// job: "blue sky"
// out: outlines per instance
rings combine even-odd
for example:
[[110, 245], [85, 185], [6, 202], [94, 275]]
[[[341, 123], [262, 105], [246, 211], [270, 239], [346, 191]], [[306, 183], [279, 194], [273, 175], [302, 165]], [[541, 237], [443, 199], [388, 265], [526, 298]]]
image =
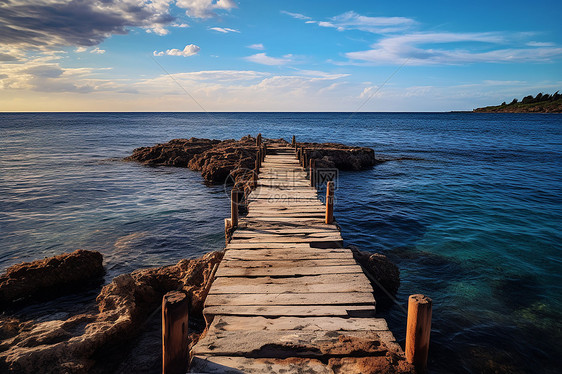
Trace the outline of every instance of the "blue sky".
[[145, 0], [19, 0], [0, 3], [0, 111], [411, 111], [470, 110], [478, 106], [491, 105], [540, 92], [552, 93], [562, 88], [562, 26], [559, 20], [562, 4], [558, 1], [480, 1], [462, 2], [440, 1], [321, 1]]

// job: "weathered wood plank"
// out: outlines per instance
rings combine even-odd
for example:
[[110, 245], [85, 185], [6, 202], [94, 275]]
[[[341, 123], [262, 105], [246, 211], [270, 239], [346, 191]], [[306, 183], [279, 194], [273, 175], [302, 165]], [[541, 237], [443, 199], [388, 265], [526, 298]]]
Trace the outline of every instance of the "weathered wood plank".
[[333, 259], [318, 259], [308, 260], [301, 259], [269, 260], [263, 260], [252, 258], [244, 260], [223, 259], [220, 266], [239, 268], [287, 268], [299, 267], [332, 266], [356, 265], [357, 263], [353, 258], [349, 259], [343, 259], [339, 258]]
[[253, 317], [225, 316], [217, 316], [213, 321], [209, 330], [224, 331], [230, 331], [247, 330], [250, 325], [252, 330], [312, 330], [335, 331], [341, 330], [352, 331], [384, 331], [389, 330], [386, 321], [382, 318], [351, 318], [329, 317], [290, 317], [268, 318], [259, 316]]
[[[247, 282], [242, 284], [220, 285], [213, 285], [209, 294], [227, 294], [233, 296], [234, 294], [245, 293], [279, 294], [284, 293], [314, 293], [318, 294], [331, 293], [340, 293], [363, 292], [373, 293], [373, 290], [370, 284], [361, 282], [330, 283], [288, 284], [254, 284]], [[217, 281], [221, 279], [233, 279], [231, 278], [219, 278]]]
[[262, 261], [273, 261], [296, 260], [311, 260], [334, 259], [340, 259], [344, 260], [353, 259], [353, 254], [348, 250], [330, 250], [314, 249], [310, 250], [301, 249], [297, 250], [271, 249], [255, 249], [249, 250], [238, 249], [226, 251], [222, 262], [230, 260], [239, 260], [243, 261], [247, 260]]
[[292, 316], [301, 317], [315, 317], [322, 316], [345, 317], [356, 317], [363, 318], [375, 316], [375, 307], [371, 305], [345, 306], [344, 305], [332, 305], [328, 306], [214, 306], [205, 308], [203, 312], [205, 316], [227, 315], [250, 316], [288, 317]]
[[265, 294], [261, 293], [251, 294], [209, 294], [205, 302], [205, 307], [216, 306], [231, 306], [239, 305], [243, 306], [254, 305], [266, 305], [268, 306], [275, 305], [347, 305], [376, 304], [372, 293], [364, 292], [358, 292], [336, 293], [332, 292], [330, 293], [291, 293]]
[[306, 358], [290, 358], [285, 360], [266, 358], [229, 357], [223, 356], [209, 356], [195, 355], [192, 360], [190, 372], [195, 373], [222, 374], [240, 374], [244, 373], [263, 374], [295, 374], [299, 373], [316, 374], [334, 374], [333, 370], [318, 360]]
[[379, 356], [396, 350], [396, 342], [390, 331], [351, 331], [293, 330], [289, 331], [281, 330], [272, 330], [262, 331], [256, 330], [238, 331], [217, 331], [212, 334], [207, 334], [194, 348], [194, 355], [237, 356], [250, 356], [256, 358], [318, 357], [340, 356], [353, 355], [359, 350], [366, 356], [375, 355]]
[[262, 276], [298, 276], [324, 274], [334, 274], [357, 273], [359, 274], [364, 273], [359, 265], [344, 265], [340, 266], [327, 266], [284, 268], [234, 268], [219, 266], [216, 275], [218, 277], [230, 277], [237, 276], [235, 277]]

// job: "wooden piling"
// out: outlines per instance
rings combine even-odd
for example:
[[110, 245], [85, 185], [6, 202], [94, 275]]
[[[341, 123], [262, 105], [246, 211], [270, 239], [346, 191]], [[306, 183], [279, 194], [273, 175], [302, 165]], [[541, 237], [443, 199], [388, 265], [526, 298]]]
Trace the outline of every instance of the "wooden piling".
[[258, 169], [257, 169], [259, 172], [259, 168], [261, 167], [261, 162], [262, 158], [261, 153], [261, 148], [257, 150], [256, 157], [256, 164]]
[[162, 369], [162, 374], [182, 374], [187, 371], [188, 363], [188, 312], [189, 304], [187, 295], [180, 291], [172, 291], [164, 295], [162, 302], [162, 350], [163, 354]]
[[239, 192], [238, 190], [233, 188], [231, 191], [231, 223], [232, 227], [237, 227], [238, 225], [238, 210], [239, 196]]
[[291, 146], [294, 147], [296, 146], [296, 138], [294, 134], [292, 137]]
[[315, 187], [316, 181], [315, 174], [316, 164], [316, 159], [310, 159], [309, 164], [310, 186]]
[[426, 372], [431, 327], [432, 309], [432, 301], [430, 298], [420, 294], [416, 294], [409, 297], [405, 351], [407, 361], [415, 366], [417, 373], [422, 373]]
[[306, 169], [308, 165], [308, 151], [304, 149], [303, 150], [303, 162], [302, 167]]
[[333, 221], [333, 213], [334, 191], [334, 183], [333, 181], [329, 181], [328, 183], [327, 181], [326, 196], [326, 206], [325, 223], [330, 225]]
[[262, 142], [262, 137], [261, 133], [259, 133], [256, 138], [256, 146], [259, 147], [260, 147], [260, 146]]

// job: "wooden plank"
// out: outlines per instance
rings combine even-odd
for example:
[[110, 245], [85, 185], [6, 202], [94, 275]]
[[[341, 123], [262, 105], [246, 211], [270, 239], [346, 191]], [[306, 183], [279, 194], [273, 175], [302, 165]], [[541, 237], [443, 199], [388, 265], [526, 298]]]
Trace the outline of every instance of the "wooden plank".
[[220, 315], [257, 316], [282, 317], [288, 317], [292, 316], [301, 317], [314, 317], [321, 316], [344, 317], [353, 317], [366, 318], [375, 316], [375, 307], [371, 305], [345, 306], [343, 305], [331, 305], [329, 306], [216, 306], [205, 308], [203, 312], [206, 317]]
[[351, 331], [384, 331], [389, 330], [386, 321], [382, 318], [351, 318], [329, 317], [291, 317], [267, 318], [259, 316], [252, 317], [226, 316], [216, 316], [211, 325], [208, 331], [230, 331], [247, 330], [250, 325], [252, 330], [311, 330], [334, 331], [342, 330]]
[[[214, 284], [211, 289], [210, 294], [227, 294], [232, 296], [236, 294], [252, 293], [255, 294], [259, 293], [266, 294], [297, 293], [313, 293], [317, 294], [334, 293], [361, 292], [373, 293], [373, 290], [370, 284], [353, 282], [339, 283], [320, 283], [298, 284], [253, 284], [246, 282], [242, 284], [222, 285]], [[221, 279], [233, 279], [231, 278], [218, 278]]]
[[[193, 354], [198, 355], [233, 356], [250, 356], [256, 358], [318, 357], [357, 355], [358, 349], [364, 356], [384, 355], [390, 351], [394, 351], [396, 343], [394, 338], [389, 331], [352, 331], [292, 330], [288, 331], [282, 330], [250, 330], [238, 331], [217, 331], [212, 334], [208, 334], [193, 348]], [[377, 341], [381, 344], [372, 343]]]
[[197, 373], [220, 374], [240, 374], [244, 373], [263, 374], [294, 374], [298, 373], [317, 374], [333, 374], [334, 371], [318, 360], [307, 358], [291, 358], [284, 360], [268, 358], [257, 358], [235, 357], [197, 355], [192, 358], [190, 373]]
[[265, 276], [299, 276], [323, 274], [334, 274], [357, 273], [364, 273], [359, 265], [344, 265], [342, 266], [327, 266], [284, 268], [234, 268], [219, 266], [216, 275], [218, 277], [232, 277]]
[[281, 278], [265, 277], [255, 277], [251, 278], [247, 277], [220, 277], [215, 280], [211, 289], [211, 293], [215, 286], [224, 285], [256, 285], [258, 286], [271, 284], [282, 285], [293, 285], [298, 288], [301, 285], [319, 285], [324, 284], [326, 289], [329, 289], [327, 285], [352, 283], [358, 286], [357, 292], [361, 286], [370, 287], [370, 283], [364, 273], [345, 273], [343, 274], [327, 274], [313, 275], [298, 277]]
[[333, 250], [315, 249], [307, 250], [301, 249], [297, 250], [273, 249], [250, 249], [246, 250], [240, 249], [226, 251], [222, 261], [233, 260], [251, 260], [258, 261], [262, 260], [271, 261], [298, 260], [310, 260], [333, 259], [343, 259], [341, 260], [353, 259], [353, 255], [350, 250], [343, 249], [341, 250]]
[[277, 305], [352, 305], [370, 304], [374, 305], [375, 301], [372, 293], [362, 292], [355, 292], [339, 293], [331, 292], [329, 293], [280, 293], [274, 294], [270, 293], [266, 294], [262, 293], [250, 294], [243, 293], [231, 294], [209, 294], [205, 301], [205, 307], [216, 306], [235, 306], [239, 305], [243, 306], [254, 305], [266, 306]]
[[316, 259], [310, 260], [296, 259], [274, 260], [275, 261], [267, 260], [262, 260], [254, 258], [250, 258], [243, 260], [223, 259], [220, 266], [240, 268], [280, 268], [287, 267], [291, 268], [296, 267], [332, 266], [357, 265], [356, 261], [352, 258], [348, 259], [343, 259], [339, 258], [333, 259]]

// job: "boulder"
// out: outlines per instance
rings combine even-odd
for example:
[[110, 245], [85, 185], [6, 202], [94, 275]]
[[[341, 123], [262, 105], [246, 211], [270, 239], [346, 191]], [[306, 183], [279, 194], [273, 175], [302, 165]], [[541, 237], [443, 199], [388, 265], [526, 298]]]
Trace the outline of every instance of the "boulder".
[[346, 170], [355, 171], [367, 169], [373, 167], [377, 162], [374, 150], [370, 148], [349, 146], [337, 143], [297, 143], [297, 147], [304, 147], [311, 159], [316, 159], [316, 168], [336, 168], [340, 170]]
[[71, 292], [101, 277], [104, 273], [102, 254], [96, 251], [77, 250], [73, 252], [31, 262], [27, 262], [11, 266], [0, 277], [0, 306], [10, 304], [17, 301], [29, 301], [37, 298], [43, 300], [50, 297], [58, 296], [67, 292]]
[[373, 286], [376, 296], [379, 296], [383, 298], [388, 297], [388, 293], [394, 297], [400, 285], [400, 272], [397, 266], [393, 263], [384, 255], [377, 253], [372, 253], [360, 251], [356, 247], [350, 246], [351, 249], [356, 260], [368, 274]]

